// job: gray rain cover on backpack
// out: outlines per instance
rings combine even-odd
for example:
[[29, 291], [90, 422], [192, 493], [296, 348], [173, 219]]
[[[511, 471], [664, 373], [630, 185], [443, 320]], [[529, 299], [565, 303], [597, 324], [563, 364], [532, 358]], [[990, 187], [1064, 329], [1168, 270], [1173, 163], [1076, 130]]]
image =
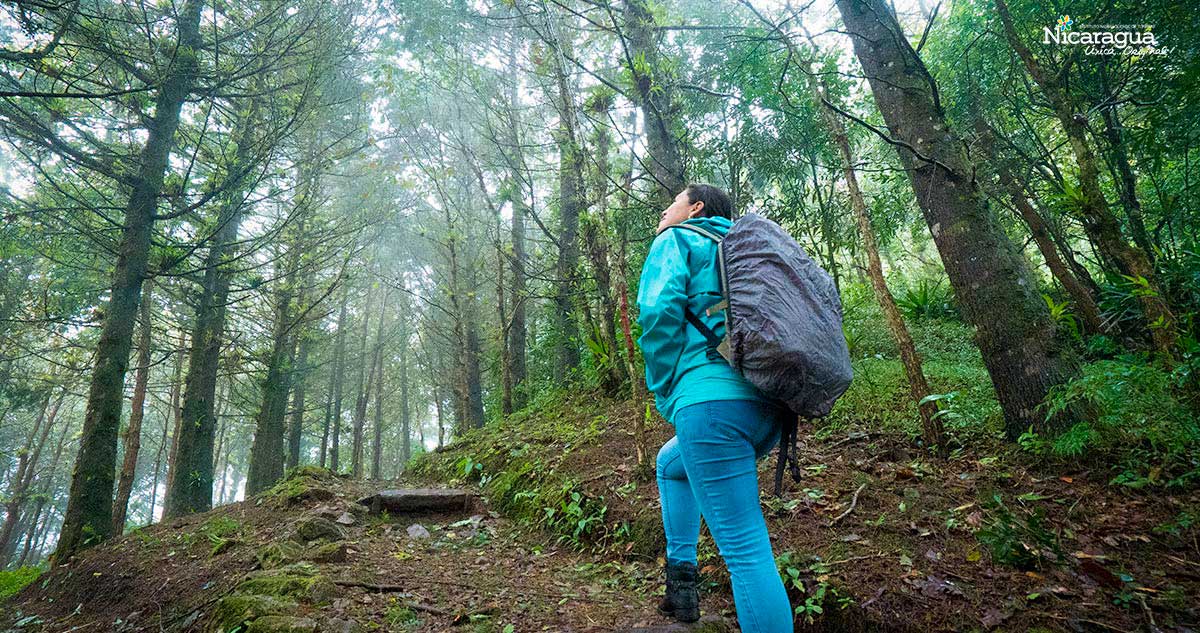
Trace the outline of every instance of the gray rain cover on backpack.
[[738, 219], [718, 245], [726, 302], [726, 337], [718, 350], [743, 376], [767, 395], [780, 399], [794, 412], [808, 418], [825, 417], [848, 387], [853, 375], [842, 325], [843, 314], [839, 296], [831, 278], [779, 224], [751, 212]]

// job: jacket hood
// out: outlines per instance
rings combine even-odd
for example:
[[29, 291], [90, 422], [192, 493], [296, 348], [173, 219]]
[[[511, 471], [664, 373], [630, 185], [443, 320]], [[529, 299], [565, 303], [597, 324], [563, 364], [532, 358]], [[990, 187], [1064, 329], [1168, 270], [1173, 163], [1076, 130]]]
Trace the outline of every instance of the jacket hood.
[[723, 236], [728, 232], [732, 225], [732, 221], [726, 218], [717, 216], [711, 217], [693, 218], [683, 221], [684, 224], [694, 225], [698, 227]]

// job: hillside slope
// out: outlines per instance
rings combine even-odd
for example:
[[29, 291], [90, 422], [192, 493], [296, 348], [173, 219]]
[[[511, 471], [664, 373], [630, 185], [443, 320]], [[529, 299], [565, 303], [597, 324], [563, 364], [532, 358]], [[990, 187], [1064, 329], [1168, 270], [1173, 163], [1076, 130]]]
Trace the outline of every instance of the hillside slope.
[[[906, 436], [851, 424], [822, 429], [801, 428], [800, 483], [786, 479], [782, 500], [771, 497], [774, 456], [760, 461], [761, 492], [781, 573], [786, 575], [798, 623], [817, 630], [954, 631], [1195, 630], [1200, 624], [1200, 543], [1196, 524], [1200, 503], [1196, 490], [1134, 489], [1110, 485], [1105, 472], [1044, 466], [999, 441], [953, 452], [949, 460], [933, 460]], [[438, 453], [421, 456], [412, 472], [433, 481], [474, 482], [494, 506], [526, 524], [548, 527], [563, 540], [651, 574], [664, 547], [657, 490], [652, 472], [637, 469], [632, 432], [634, 416], [644, 415], [636, 406], [583, 394], [567, 400], [548, 402], [499, 424], [476, 431]], [[706, 530], [699, 546], [700, 564], [708, 583], [701, 605], [706, 612], [730, 608], [728, 575]], [[660, 423], [648, 429], [649, 461], [671, 434], [671, 427]]]
[[0, 607], [0, 631], [43, 633], [74, 631], [149, 631], [267, 633], [398, 631], [621, 631], [662, 623], [645, 595], [659, 579], [547, 542], [544, 532], [523, 530], [477, 501], [474, 508], [459, 512], [371, 516], [355, 501], [382, 489], [403, 486], [407, 481], [357, 482], [314, 468], [303, 468], [265, 495], [193, 517], [141, 529], [91, 549], [70, 564], [48, 572]]
[[[145, 528], [90, 550], [69, 565], [48, 572], [1, 607], [0, 631], [247, 631], [629, 631], [666, 622], [652, 611], [661, 583], [662, 530], [652, 464], [655, 449], [670, 437], [669, 425], [650, 426], [648, 464], [638, 469], [631, 428], [640, 408], [587, 394], [564, 400], [547, 400], [510, 419], [473, 432], [439, 451], [418, 456], [403, 481], [361, 482], [304, 467], [267, 494], [208, 513]], [[771, 458], [759, 463], [764, 500], [779, 561], [797, 612], [798, 630], [859, 631], [1188, 631], [1200, 623], [1200, 550], [1193, 518], [1200, 502], [1195, 493], [1134, 492], [1094, 480], [1089, 472], [1047, 474], [1013, 454], [982, 459], [965, 450], [942, 462], [928, 459], [904, 437], [842, 427], [824, 435], [803, 429], [801, 484], [787, 480], [782, 501], [769, 497]], [[384, 488], [410, 485], [464, 486], [483, 493], [475, 508], [449, 514], [372, 516], [356, 500]], [[704, 613], [733, 618], [727, 572], [706, 532], [700, 540]]]

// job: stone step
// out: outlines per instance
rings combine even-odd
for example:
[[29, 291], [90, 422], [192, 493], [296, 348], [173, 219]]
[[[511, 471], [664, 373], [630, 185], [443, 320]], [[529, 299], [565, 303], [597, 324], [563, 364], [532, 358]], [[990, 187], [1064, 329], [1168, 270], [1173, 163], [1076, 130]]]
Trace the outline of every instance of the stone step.
[[372, 514], [377, 514], [385, 510], [390, 513], [443, 512], [470, 511], [474, 494], [467, 490], [439, 488], [420, 488], [418, 489], [396, 489], [380, 491], [373, 495], [359, 499], [358, 503], [367, 506]]

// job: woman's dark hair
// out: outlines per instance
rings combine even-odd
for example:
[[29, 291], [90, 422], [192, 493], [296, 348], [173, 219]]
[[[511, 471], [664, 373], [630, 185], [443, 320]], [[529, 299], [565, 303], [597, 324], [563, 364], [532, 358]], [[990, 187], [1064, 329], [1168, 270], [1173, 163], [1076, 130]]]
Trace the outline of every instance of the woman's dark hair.
[[703, 202], [704, 206], [699, 217], [723, 217], [732, 220], [732, 201], [726, 192], [719, 188], [708, 184], [690, 183], [685, 189], [690, 203]]

